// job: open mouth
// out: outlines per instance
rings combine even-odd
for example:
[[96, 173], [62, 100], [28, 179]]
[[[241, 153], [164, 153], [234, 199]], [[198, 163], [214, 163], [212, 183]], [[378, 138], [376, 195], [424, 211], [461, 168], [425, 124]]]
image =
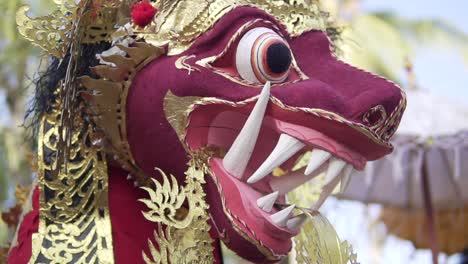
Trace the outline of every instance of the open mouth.
[[[239, 224], [246, 227], [246, 233], [250, 230], [262, 230], [256, 232], [257, 239], [261, 240], [263, 244], [274, 243], [289, 239], [297, 234], [307, 217], [301, 210], [317, 210], [337, 186], [346, 187], [353, 169], [363, 170], [367, 159], [363, 155], [321, 131], [302, 125], [304, 118], [297, 118], [297, 113], [285, 110], [269, 101], [274, 100], [270, 95], [270, 84], [267, 83], [258, 97], [246, 101], [241, 104], [230, 103], [225, 101], [208, 103], [194, 107], [190, 113], [186, 133], [186, 142], [192, 151], [205, 147], [215, 149], [216, 156], [210, 160], [210, 168], [213, 179], [216, 183], [227, 213], [232, 214], [233, 219], [240, 219]], [[288, 204], [286, 194], [323, 173], [327, 176], [320, 197], [314, 204], [300, 207], [293, 204]], [[310, 153], [306, 166], [300, 169], [294, 168], [298, 160], [304, 160], [305, 153]]]

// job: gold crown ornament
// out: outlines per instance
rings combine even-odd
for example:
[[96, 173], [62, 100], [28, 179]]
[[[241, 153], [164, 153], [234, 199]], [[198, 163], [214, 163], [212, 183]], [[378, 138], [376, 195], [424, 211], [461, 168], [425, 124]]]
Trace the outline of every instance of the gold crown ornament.
[[[262, 0], [224, 0], [220, 1], [198, 0], [160, 0], [153, 2], [149, 2], [157, 11], [157, 15], [145, 26], [134, 24], [136, 36], [155, 46], [169, 45], [168, 55], [178, 54], [189, 48], [195, 39], [212, 27], [223, 15], [240, 6], [251, 6], [263, 10], [281, 20], [293, 37], [313, 29], [327, 30], [328, 15], [320, 10], [318, 4], [313, 0], [274, 1]], [[65, 55], [73, 39], [79, 39], [81, 43], [95, 43], [103, 41], [112, 41], [112, 34], [116, 32], [119, 27], [131, 21], [131, 10], [138, 1], [132, 0], [127, 1], [119, 0], [82, 0], [77, 3], [73, 0], [54, 0], [57, 10], [46, 16], [35, 18], [27, 17], [29, 7], [25, 6], [20, 8], [17, 13], [17, 22], [20, 33], [34, 44], [40, 47], [51, 55], [61, 58]]]

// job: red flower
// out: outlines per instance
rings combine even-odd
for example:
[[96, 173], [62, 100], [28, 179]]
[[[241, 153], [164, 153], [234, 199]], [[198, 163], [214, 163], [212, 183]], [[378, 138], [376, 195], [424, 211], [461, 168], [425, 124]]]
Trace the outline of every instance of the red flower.
[[135, 4], [133, 7], [131, 15], [132, 17], [133, 22], [137, 25], [141, 27], [144, 27], [150, 23], [155, 15], [157, 10], [150, 3], [146, 1], [142, 2], [140, 2]]

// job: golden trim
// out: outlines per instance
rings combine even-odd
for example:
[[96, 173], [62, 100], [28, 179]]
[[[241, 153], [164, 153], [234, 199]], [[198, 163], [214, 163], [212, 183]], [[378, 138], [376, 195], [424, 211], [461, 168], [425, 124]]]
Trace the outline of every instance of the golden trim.
[[144, 28], [137, 31], [137, 36], [156, 46], [169, 45], [168, 52], [169, 55], [177, 55], [187, 50], [199, 36], [211, 29], [224, 15], [238, 7], [254, 7], [269, 13], [285, 26], [291, 37], [296, 37], [307, 31], [315, 29], [325, 31], [327, 26], [327, 15], [319, 10], [318, 4], [314, 1], [302, 0], [294, 1], [244, 0], [221, 0], [217, 1], [203, 0], [184, 1], [180, 0], [171, 1], [165, 0], [159, 0], [153, 5], [159, 10], [152, 23]]
[[[115, 26], [118, 19], [118, 13], [120, 6], [120, 0], [115, 0], [111, 1], [105, 0], [93, 0], [81, 1], [78, 5], [75, 0], [54, 0], [57, 9], [49, 15], [36, 18], [31, 18], [27, 16], [29, 10], [29, 6], [23, 6], [19, 8], [16, 14], [16, 21], [19, 33], [33, 44], [39, 47], [55, 57], [64, 58], [68, 50], [73, 39], [78, 39], [83, 43], [97, 43], [103, 41], [111, 41], [111, 34], [116, 31]], [[79, 36], [74, 36], [74, 32], [78, 32]], [[75, 29], [79, 26], [79, 30]]]
[[101, 65], [91, 68], [101, 79], [94, 79], [88, 76], [84, 76], [80, 78], [81, 84], [87, 89], [86, 94], [91, 104], [90, 109], [94, 121], [97, 126], [105, 136], [105, 140], [109, 141], [106, 148], [121, 165], [123, 169], [130, 171], [132, 175], [141, 186], [150, 185], [149, 178], [145, 174], [137, 165], [132, 155], [127, 138], [126, 113], [127, 97], [133, 80], [139, 71], [150, 62], [166, 53], [165, 47], [155, 47], [149, 44], [141, 42], [137, 42], [131, 47], [126, 47], [118, 44], [117, 47], [126, 53], [126, 56], [118, 55], [112, 55], [101, 59], [113, 65]]
[[168, 121], [176, 132], [179, 137], [179, 139], [185, 147], [184, 141], [185, 129], [186, 129], [188, 113], [187, 112], [194, 103], [202, 99], [202, 97], [189, 96], [183, 97], [179, 97], [175, 95], [169, 90], [164, 98], [164, 105], [163, 105], [165, 116]]
[[[55, 154], [57, 150], [58, 129], [61, 105], [57, 102], [53, 107], [53, 111], [43, 117], [38, 136], [38, 181], [40, 197], [39, 230], [32, 237], [32, 255], [29, 263], [106, 263], [110, 264], [114, 263], [113, 247], [111, 227], [108, 205], [108, 179], [105, 153], [91, 144], [94, 132], [91, 124], [85, 122], [81, 116], [75, 116], [72, 144], [68, 158], [67, 169], [63, 168], [57, 173], [53, 173], [57, 162]], [[63, 163], [58, 165], [63, 167]]]
[[209, 220], [208, 205], [205, 200], [205, 194], [203, 188], [205, 181], [204, 177], [208, 169], [202, 158], [197, 156], [193, 156], [188, 165], [189, 165], [186, 175], [185, 186], [180, 186], [173, 175], [168, 176], [162, 171], [158, 169], [163, 179], [163, 184], [153, 179], [154, 183], [154, 188], [142, 187], [149, 195], [150, 199], [139, 199], [148, 207], [149, 211], [143, 212], [144, 217], [151, 222], [158, 223], [158, 228], [154, 233], [154, 239], [157, 244], [158, 250], [149, 238], [149, 245], [151, 256], [146, 255], [143, 251], [143, 258], [147, 264], [190, 263], [214, 263], [213, 247], [212, 245], [213, 241], [209, 233], [211, 228], [208, 222]]
[[[326, 218], [317, 211], [312, 212], [308, 209], [297, 207], [302, 213], [307, 215], [308, 219], [301, 229], [300, 233], [294, 238], [294, 252], [297, 263], [326, 263], [349, 264], [357, 264], [357, 256], [353, 251], [352, 246], [346, 241], [341, 241], [333, 227]], [[325, 183], [324, 174], [316, 178], [313, 183], [302, 185], [287, 195], [287, 199], [291, 204], [302, 205], [307, 205], [314, 204], [319, 198], [322, 188]]]
[[186, 63], [186, 60], [197, 57], [194, 55], [189, 55], [191, 56], [185, 55], [187, 56], [182, 56], [176, 60], [175, 65], [177, 69], [186, 70], [188, 71], [188, 75], [189, 75], [193, 72], [200, 72], [200, 70], [196, 67], [191, 66], [190, 64]]

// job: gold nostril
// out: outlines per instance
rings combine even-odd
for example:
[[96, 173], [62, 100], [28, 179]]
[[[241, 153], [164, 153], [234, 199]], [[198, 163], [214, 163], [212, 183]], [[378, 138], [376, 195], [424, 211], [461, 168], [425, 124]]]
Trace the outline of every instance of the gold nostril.
[[384, 123], [387, 118], [387, 113], [385, 109], [382, 105], [377, 105], [368, 110], [363, 116], [363, 121], [364, 125], [365, 125], [372, 129], [375, 129], [379, 127]]

